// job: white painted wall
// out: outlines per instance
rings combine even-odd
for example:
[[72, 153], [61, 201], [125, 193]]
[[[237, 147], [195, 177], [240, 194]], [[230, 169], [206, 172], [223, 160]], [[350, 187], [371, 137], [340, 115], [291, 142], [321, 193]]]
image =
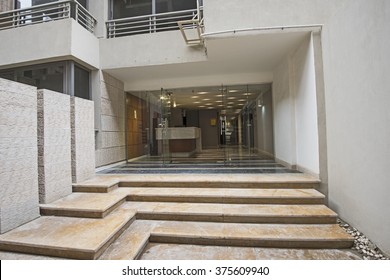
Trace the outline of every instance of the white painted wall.
[[343, 6], [346, 0], [252, 0], [242, 0], [238, 1], [232, 0], [204, 0], [204, 15], [205, 19], [206, 33], [227, 30], [245, 28], [263, 27], [312, 24], [324, 23], [339, 7]]
[[341, 217], [360, 230], [387, 252], [390, 253], [390, 241], [389, 237], [390, 229], [390, 190], [389, 186], [390, 178], [389, 168], [390, 164], [390, 86], [389, 82], [390, 70], [390, 2], [386, 0], [352, 0], [330, 20], [323, 32], [323, 49], [325, 77], [329, 182], [329, 202], [331, 207], [339, 213]]
[[314, 58], [313, 43], [311, 35], [296, 51], [291, 57], [292, 69], [291, 67], [292, 73], [291, 74], [293, 83], [292, 86], [294, 97], [295, 114], [296, 142], [297, 167], [303, 171], [318, 175], [319, 173], [319, 159], [318, 136], [317, 113], [316, 84], [315, 75]]
[[286, 163], [291, 166], [296, 166], [296, 148], [295, 143], [296, 139], [295, 134], [295, 120], [294, 103], [290, 79], [290, 60], [287, 58], [274, 70], [273, 93], [274, 130], [274, 147], [276, 159]]
[[138, 35], [100, 40], [100, 50], [101, 68], [105, 70], [127, 67], [168, 64], [193, 62], [206, 60], [206, 55], [203, 49], [190, 48], [185, 44], [180, 31], [170, 31], [151, 34], [142, 34]]
[[10, 68], [19, 66], [60, 60], [73, 59], [85, 65], [99, 69], [99, 48], [98, 39], [92, 34], [78, 24], [72, 19], [65, 19], [63, 20], [55, 21], [12, 29], [4, 30], [0, 31], [0, 68]]

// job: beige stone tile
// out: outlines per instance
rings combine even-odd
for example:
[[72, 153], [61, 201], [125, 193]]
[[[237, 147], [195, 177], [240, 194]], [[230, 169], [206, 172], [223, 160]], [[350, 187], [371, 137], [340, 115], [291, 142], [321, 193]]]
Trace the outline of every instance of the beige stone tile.
[[92, 257], [118, 232], [131, 221], [135, 214], [134, 211], [123, 209], [118, 209], [103, 219], [72, 218], [66, 217], [42, 217], [4, 234], [0, 236], [0, 249], [5, 249], [9, 246], [32, 253], [36, 250], [39, 252], [45, 251], [48, 255], [79, 258]]

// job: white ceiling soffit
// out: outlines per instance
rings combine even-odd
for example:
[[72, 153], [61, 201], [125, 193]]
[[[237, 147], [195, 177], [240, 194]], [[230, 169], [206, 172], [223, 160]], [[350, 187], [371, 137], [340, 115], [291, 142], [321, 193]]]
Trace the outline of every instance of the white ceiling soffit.
[[296, 50], [310, 32], [292, 32], [286, 33], [265, 34], [238, 36], [206, 39], [206, 44], [208, 56], [207, 61], [178, 64], [170, 64], [150, 66], [121, 68], [113, 69], [103, 69], [108, 73], [125, 82], [125, 90], [151, 90], [161, 88], [180, 88], [194, 86], [207, 86], [225, 84], [263, 83], [272, 82], [272, 73], [275, 67], [290, 53]]

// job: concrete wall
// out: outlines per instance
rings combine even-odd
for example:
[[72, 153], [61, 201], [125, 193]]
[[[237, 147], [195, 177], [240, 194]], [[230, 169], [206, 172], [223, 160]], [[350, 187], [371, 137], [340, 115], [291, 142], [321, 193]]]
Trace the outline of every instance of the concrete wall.
[[190, 48], [185, 44], [180, 31], [170, 31], [151, 34], [144, 34], [125, 37], [121, 37], [112, 39], [100, 39], [100, 49], [101, 69], [115, 69], [125, 67], [131, 67], [151, 65], [182, 63], [197, 61], [206, 61], [206, 55], [202, 49]]
[[291, 73], [293, 83], [292, 86], [294, 95], [296, 139], [296, 153], [297, 157], [296, 161], [298, 169], [317, 175], [319, 174], [319, 159], [317, 113], [316, 84], [313, 43], [311, 35], [296, 51], [291, 57], [292, 69], [292, 73]]
[[[0, 68], [6, 68], [60, 60], [73, 59], [82, 64], [94, 67], [99, 69], [99, 41], [96, 37], [81, 26], [72, 19], [65, 19], [46, 23], [5, 30], [0, 31]], [[26, 42], [35, 42], [27, 45]], [[59, 37], [59, 30], [61, 34]]]
[[71, 134], [70, 111], [70, 97], [67, 95], [47, 90], [38, 90], [38, 157], [39, 179], [39, 199], [40, 203], [49, 203], [66, 196], [72, 193], [71, 153]]
[[37, 123], [37, 105], [36, 88], [2, 79], [0, 79], [0, 233], [3, 233], [21, 225], [38, 217], [39, 213], [38, 178]]
[[200, 110], [199, 113], [199, 126], [201, 130], [202, 136], [202, 148], [204, 149], [213, 148], [217, 148], [219, 145], [219, 130], [217, 125], [215, 126], [211, 126], [210, 121], [212, 119], [217, 119], [217, 124], [218, 122], [218, 115], [216, 110]]
[[72, 179], [73, 183], [78, 183], [88, 179], [95, 175], [95, 149], [94, 126], [94, 106], [93, 101], [88, 100], [75, 97], [71, 97], [71, 121], [72, 137], [71, 141], [72, 147]]
[[126, 156], [125, 139], [125, 107], [124, 86], [122, 82], [104, 72], [100, 72], [100, 95], [96, 92], [93, 93], [98, 95], [95, 102], [99, 107], [97, 112], [101, 111], [97, 120], [101, 123], [97, 126], [99, 129], [96, 136], [96, 167], [102, 166], [125, 160]]
[[14, 1], [12, 0], [1, 0], [0, 3], [0, 12], [4, 12], [7, 11], [12, 10], [14, 5]]
[[291, 64], [289, 59], [287, 58], [274, 70], [274, 80], [272, 88], [273, 95], [274, 129], [274, 150], [276, 159], [291, 167], [296, 165], [296, 150], [295, 111], [294, 100], [292, 90], [292, 83], [290, 75], [290, 68]]
[[308, 172], [318, 176], [319, 172], [318, 124], [317, 111], [316, 86], [314, 55], [312, 37], [310, 36], [278, 66], [274, 73], [273, 93], [275, 137], [275, 154], [276, 158], [293, 167], [295, 166], [302, 171]]
[[327, 126], [329, 181], [329, 202], [331, 207], [339, 213], [341, 217], [364, 233], [386, 252], [390, 254], [390, 240], [388, 236], [390, 231], [390, 190], [389, 185], [390, 177], [388, 169], [390, 165], [390, 112], [389, 108], [390, 100], [390, 85], [388, 80], [390, 73], [390, 37], [390, 3], [386, 0], [367, 1], [363, 0], [351, 0], [342, 10], [330, 19], [323, 32], [323, 48]]
[[345, 4], [346, 0], [329, 0], [325, 1], [321, 0], [242, 0], [238, 2], [233, 0], [204, 0], [204, 15], [205, 19], [206, 33], [226, 30], [246, 28], [297, 25], [325, 23], [332, 14]]

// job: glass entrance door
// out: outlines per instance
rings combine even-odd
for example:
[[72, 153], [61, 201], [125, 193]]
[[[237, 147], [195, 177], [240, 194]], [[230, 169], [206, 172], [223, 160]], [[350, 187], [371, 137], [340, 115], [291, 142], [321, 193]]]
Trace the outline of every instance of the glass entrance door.
[[159, 136], [161, 144], [161, 156], [163, 165], [165, 166], [172, 163], [172, 158], [170, 146], [171, 138], [171, 131], [170, 127], [171, 117], [171, 107], [173, 106], [172, 101], [172, 93], [166, 90], [161, 89], [160, 101], [161, 111], [161, 115], [159, 127]]

